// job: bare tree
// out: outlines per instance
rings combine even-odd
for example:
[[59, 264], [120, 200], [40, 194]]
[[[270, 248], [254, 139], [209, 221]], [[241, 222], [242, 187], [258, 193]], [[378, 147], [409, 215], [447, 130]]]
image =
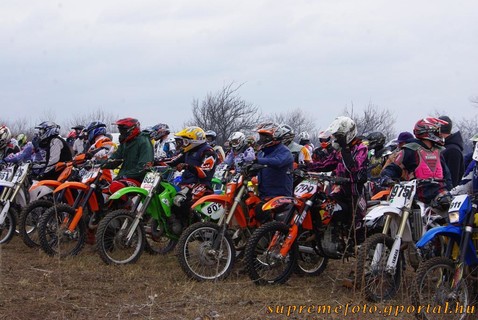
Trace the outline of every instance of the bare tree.
[[252, 130], [260, 120], [261, 116], [258, 107], [255, 106], [243, 100], [237, 93], [242, 85], [236, 85], [232, 82], [226, 85], [219, 91], [216, 94], [208, 93], [202, 102], [194, 98], [192, 105], [193, 119], [187, 122], [186, 125], [191, 126], [193, 125], [198, 126], [205, 130], [212, 130], [216, 132], [217, 136], [217, 143], [222, 144], [228, 139], [231, 133], [237, 131], [241, 131], [246, 132]]
[[315, 124], [313, 120], [309, 117], [299, 108], [295, 109], [295, 110], [284, 113], [276, 114], [266, 120], [270, 120], [279, 124], [286, 124], [292, 127], [297, 137], [301, 132], [308, 132], [310, 136], [314, 135], [315, 128]]
[[69, 119], [65, 121], [61, 127], [63, 132], [65, 131], [68, 132], [72, 126], [80, 125], [87, 126], [90, 122], [95, 121], [101, 121], [107, 125], [108, 132], [117, 132], [117, 128], [114, 124], [118, 119], [118, 115], [106, 112], [99, 108], [96, 110], [88, 113], [72, 115]]
[[392, 140], [395, 136], [395, 129], [394, 131], [395, 118], [392, 112], [387, 109], [382, 109], [375, 105], [371, 102], [369, 102], [368, 106], [365, 107], [362, 115], [356, 114], [354, 111], [353, 103], [349, 112], [348, 106], [344, 111], [344, 114], [354, 120], [357, 126], [357, 130], [359, 135], [365, 135], [377, 131], [382, 132], [386, 136], [387, 140]]
[[476, 115], [472, 117], [463, 118], [453, 123], [454, 131], [458, 131], [459, 130], [461, 134], [463, 139], [465, 152], [469, 152], [473, 149], [473, 144], [470, 140], [471, 137], [478, 133], [478, 116]]

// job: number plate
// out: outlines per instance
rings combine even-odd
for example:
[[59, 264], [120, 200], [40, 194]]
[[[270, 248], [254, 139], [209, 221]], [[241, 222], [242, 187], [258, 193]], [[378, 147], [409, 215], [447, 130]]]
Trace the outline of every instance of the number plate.
[[318, 185], [317, 181], [311, 180], [303, 180], [302, 182], [297, 185], [294, 191], [294, 195], [297, 197], [304, 197], [308, 195], [314, 194], [317, 190], [317, 185]]
[[216, 220], [220, 218], [224, 213], [224, 208], [222, 204], [214, 202], [210, 202], [212, 203], [206, 203], [204, 207], [200, 211], [205, 215], [210, 217], [211, 219]]
[[100, 168], [94, 168], [89, 171], [83, 176], [82, 181], [83, 183], [87, 183], [92, 179], [96, 178], [100, 170]]
[[391, 191], [390, 198], [390, 206], [397, 207], [397, 208], [410, 207], [416, 192], [416, 180], [414, 180], [401, 184], [395, 184]]
[[150, 191], [153, 189], [155, 182], [156, 174], [152, 172], [150, 172], [146, 174], [142, 182], [141, 187], [142, 188], [148, 191]]
[[454, 197], [450, 205], [448, 213], [449, 217], [449, 222], [451, 223], [455, 223], [459, 222], [459, 212], [462, 206], [464, 206], [468, 195], [459, 195]]
[[0, 171], [0, 181], [10, 181], [13, 174], [13, 167], [11, 166], [7, 166], [9, 167], [4, 168], [4, 170]]

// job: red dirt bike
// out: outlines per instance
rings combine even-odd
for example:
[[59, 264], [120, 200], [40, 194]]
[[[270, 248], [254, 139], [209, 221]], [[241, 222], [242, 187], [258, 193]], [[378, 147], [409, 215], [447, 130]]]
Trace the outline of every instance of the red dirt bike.
[[315, 268], [309, 272], [317, 275], [324, 271], [329, 258], [339, 259], [347, 255], [354, 246], [353, 239], [349, 234], [353, 226], [345, 226], [335, 221], [333, 213], [337, 208], [338, 204], [324, 193], [326, 181], [336, 184], [348, 183], [350, 179], [330, 176], [319, 173], [308, 172], [302, 174], [305, 179], [297, 185], [294, 191], [295, 197], [277, 197], [272, 199], [263, 206], [263, 211], [270, 210], [277, 212], [285, 212], [285, 223], [276, 221], [268, 222], [257, 229], [253, 234], [246, 245], [245, 254], [246, 271], [251, 279], [257, 284], [285, 283], [297, 267], [298, 261], [312, 259]]
[[253, 229], [257, 227], [254, 210], [256, 204], [261, 201], [249, 185], [252, 178], [263, 165], [244, 165], [240, 173], [236, 173], [226, 185], [225, 194], [215, 194], [204, 196], [194, 203], [191, 207], [201, 218], [203, 222], [196, 222], [183, 231], [177, 245], [177, 256], [181, 267], [188, 277], [199, 281], [210, 280], [220, 280], [226, 278], [230, 273], [233, 267], [237, 252], [242, 251]]
[[[55, 165], [55, 171], [62, 171], [57, 180], [43, 180], [37, 181], [29, 188], [30, 202], [27, 206], [23, 208], [19, 216], [18, 227], [19, 234], [26, 245], [30, 247], [36, 247], [40, 246], [37, 230], [38, 223], [42, 214], [54, 205], [54, 190], [59, 186], [66, 181], [79, 181], [81, 166], [85, 161], [85, 154], [80, 154], [75, 157], [73, 161], [65, 162], [60, 162]], [[56, 194], [55, 202], [65, 202], [73, 206], [75, 195], [71, 189], [67, 188], [61, 192]]]
[[78, 254], [84, 246], [87, 240], [87, 233], [95, 235], [91, 232], [96, 228], [96, 223], [106, 208], [100, 208], [100, 203], [106, 203], [108, 196], [107, 191], [110, 181], [102, 180], [103, 166], [90, 161], [91, 168], [82, 178], [81, 182], [68, 181], [63, 183], [54, 190], [55, 195], [65, 189], [77, 190], [77, 195], [72, 206], [65, 203], [56, 204], [45, 212], [40, 219], [38, 226], [40, 245], [44, 252], [51, 256], [58, 255], [62, 257]]

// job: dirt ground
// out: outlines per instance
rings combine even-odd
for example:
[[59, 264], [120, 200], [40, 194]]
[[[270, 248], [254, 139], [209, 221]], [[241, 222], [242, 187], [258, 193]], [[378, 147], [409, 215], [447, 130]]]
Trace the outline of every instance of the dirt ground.
[[[136, 264], [123, 266], [108, 266], [104, 264], [91, 246], [86, 246], [78, 256], [62, 259], [49, 257], [40, 250], [26, 247], [19, 237], [15, 237], [11, 242], [0, 247], [0, 319], [208, 319], [382, 319], [387, 318], [414, 319], [404, 312], [397, 317], [393, 317], [396, 305], [409, 305], [408, 290], [411, 280], [406, 278], [396, 299], [385, 304], [372, 304], [364, 300], [358, 292], [343, 287], [340, 279], [346, 275], [353, 266], [354, 262], [331, 261], [323, 274], [317, 277], [304, 277], [294, 276], [284, 285], [259, 287], [252, 283], [247, 276], [241, 273], [239, 263], [230, 277], [223, 282], [201, 283], [188, 279], [181, 270], [174, 254], [163, 256], [153, 256], [145, 253]], [[329, 305], [331, 312], [327, 315], [317, 313], [317, 306]], [[299, 314], [299, 306], [304, 306]]]

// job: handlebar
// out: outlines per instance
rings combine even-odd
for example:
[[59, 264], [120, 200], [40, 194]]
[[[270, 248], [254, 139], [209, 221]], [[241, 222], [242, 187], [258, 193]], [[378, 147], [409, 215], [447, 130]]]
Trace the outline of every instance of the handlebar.
[[343, 177], [332, 176], [326, 175], [328, 174], [314, 172], [304, 171], [299, 169], [295, 169], [293, 174], [303, 178], [309, 178], [316, 179], [324, 181], [328, 181], [337, 184], [343, 184], [350, 183], [351, 179]]

